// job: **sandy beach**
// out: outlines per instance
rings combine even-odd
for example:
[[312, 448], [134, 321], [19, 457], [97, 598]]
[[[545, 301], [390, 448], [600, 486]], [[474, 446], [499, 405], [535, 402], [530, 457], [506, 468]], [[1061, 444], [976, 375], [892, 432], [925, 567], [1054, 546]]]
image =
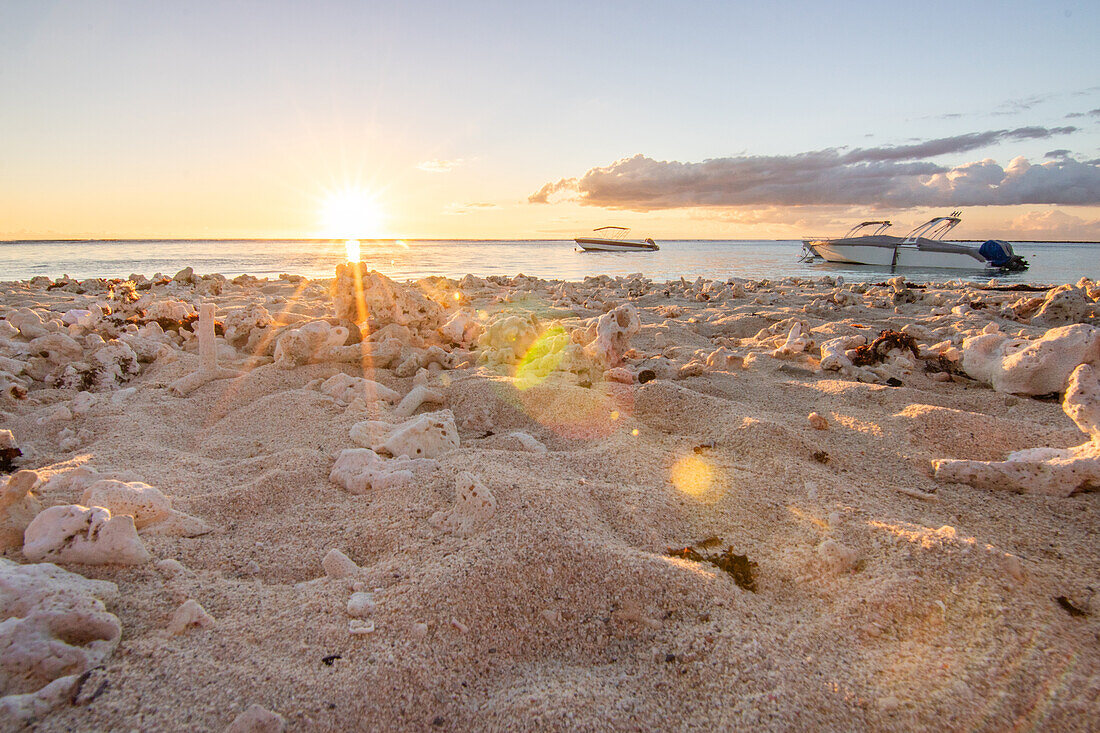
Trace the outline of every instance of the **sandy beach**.
[[193, 274], [116, 281], [43, 279], [0, 284], [0, 375], [4, 469], [0, 513], [5, 548], [0, 585], [0, 725], [9, 730], [511, 730], [1095, 730], [1100, 711], [1100, 284], [1087, 280], [1052, 288], [964, 283], [845, 283], [834, 278], [665, 282], [606, 276], [566, 282], [518, 276], [393, 282], [361, 263], [341, 265], [330, 280]]

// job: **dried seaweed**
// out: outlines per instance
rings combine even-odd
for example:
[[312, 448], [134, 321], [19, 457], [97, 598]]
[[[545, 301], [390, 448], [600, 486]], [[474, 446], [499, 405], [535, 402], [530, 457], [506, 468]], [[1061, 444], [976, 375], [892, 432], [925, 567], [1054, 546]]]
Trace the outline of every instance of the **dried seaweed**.
[[923, 358], [925, 362], [924, 369], [926, 373], [945, 373], [954, 375], [959, 373], [959, 368], [957, 363], [953, 362], [941, 353], [935, 355]]
[[0, 471], [8, 472], [12, 470], [13, 466], [14, 460], [22, 455], [21, 449], [14, 447], [0, 449]]
[[1084, 617], [1089, 615], [1088, 612], [1076, 606], [1065, 596], [1058, 596], [1053, 599], [1070, 615], [1076, 617]]
[[700, 552], [696, 548], [704, 549], [723, 544], [723, 540], [715, 535], [693, 545], [679, 549], [667, 548], [666, 552], [668, 556], [699, 562], [707, 562], [717, 567], [730, 575], [739, 587], [750, 592], [757, 592], [755, 575], [758, 567], [757, 563], [748, 559], [747, 555], [739, 555], [734, 552], [732, 546], [727, 546], [726, 550], [713, 554], [709, 552]]
[[866, 366], [879, 363], [885, 360], [890, 351], [895, 349], [908, 350], [915, 356], [919, 358], [919, 349], [916, 340], [910, 335], [897, 331], [887, 329], [880, 332], [879, 336], [869, 344], [858, 347], [854, 350], [854, 354], [851, 358], [853, 364], [857, 366]]
[[829, 454], [825, 451], [821, 450], [817, 450], [811, 453], [811, 457], [814, 461], [822, 464], [826, 464], [829, 462], [830, 458]]
[[644, 369], [639, 372], [638, 377], [638, 382], [641, 384], [645, 384], [655, 379], [656, 375], [654, 371], [650, 369]]

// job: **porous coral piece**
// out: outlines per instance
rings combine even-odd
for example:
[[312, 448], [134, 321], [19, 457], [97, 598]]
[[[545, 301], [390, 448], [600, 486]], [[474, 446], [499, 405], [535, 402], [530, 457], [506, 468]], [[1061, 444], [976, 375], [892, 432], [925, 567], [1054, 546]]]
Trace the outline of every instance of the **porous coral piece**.
[[441, 306], [413, 288], [402, 286], [379, 272], [368, 270], [364, 262], [338, 264], [333, 285], [333, 301], [337, 318], [345, 319], [357, 324], [369, 323], [372, 331], [391, 323], [409, 326], [418, 332], [433, 331], [441, 325], [443, 320], [443, 310]]
[[39, 475], [34, 470], [21, 470], [10, 476], [0, 496], [0, 550], [13, 549], [22, 547], [24, 531], [29, 524], [41, 510], [41, 503], [30, 493], [39, 480]]
[[277, 340], [274, 352], [275, 365], [282, 369], [291, 369], [304, 364], [328, 360], [327, 356], [346, 343], [349, 335], [348, 329], [341, 326], [333, 326], [325, 321], [312, 321], [282, 334]]
[[497, 503], [493, 494], [478, 478], [467, 472], [462, 472], [455, 478], [456, 498], [455, 504], [451, 509], [434, 513], [428, 522], [442, 530], [453, 532], [460, 535], [469, 535], [490, 519], [495, 514]]
[[396, 457], [405, 456], [412, 458], [433, 458], [459, 446], [459, 436], [451, 410], [441, 410], [433, 412], [424, 413], [393, 428], [383, 438], [370, 446], [375, 452]]
[[474, 316], [464, 310], [456, 310], [444, 325], [437, 329], [446, 342], [463, 346], [467, 346], [475, 341], [484, 329]]
[[1095, 323], [1100, 316], [1100, 307], [1094, 299], [1090, 297], [1087, 289], [1066, 283], [1047, 292], [1038, 310], [1031, 319], [1031, 324], [1052, 327], [1081, 323]]
[[172, 299], [159, 299], [151, 302], [144, 308], [144, 318], [151, 321], [163, 320], [172, 321], [184, 321], [195, 314], [195, 307], [188, 302]]
[[804, 328], [804, 324], [796, 322], [791, 325], [784, 343], [771, 353], [772, 356], [777, 357], [791, 356], [800, 354], [812, 348], [814, 344], [813, 338]]
[[188, 599], [174, 612], [168, 623], [167, 630], [170, 635], [180, 635], [194, 628], [204, 629], [214, 627], [215, 619], [206, 612], [198, 602], [192, 599]]
[[177, 536], [198, 536], [210, 532], [211, 528], [202, 520], [172, 508], [170, 499], [157, 489], [143, 482], [137, 481], [127, 482], [109, 479], [92, 482], [84, 491], [81, 499], [82, 505], [108, 508], [113, 515], [133, 515], [136, 529], [156, 534], [165, 534]]
[[433, 404], [441, 404], [445, 401], [443, 394], [437, 390], [424, 386], [417, 386], [412, 389], [400, 402], [394, 410], [394, 414], [403, 417], [410, 417], [424, 404], [428, 403]]
[[122, 631], [118, 619], [107, 611], [103, 603], [117, 598], [118, 590], [114, 583], [87, 579], [49, 563], [22, 565], [0, 558], [0, 641], [0, 728], [13, 729], [17, 723], [27, 724], [43, 716], [65, 699], [81, 674], [106, 660], [117, 646]]
[[420, 468], [433, 468], [438, 465], [436, 461], [422, 458], [413, 459], [406, 456], [401, 456], [390, 459], [381, 457], [373, 450], [365, 448], [354, 448], [341, 451], [330, 473], [330, 481], [339, 484], [353, 494], [362, 494], [372, 489], [382, 490], [402, 486], [413, 480], [413, 472]]
[[117, 389], [128, 380], [139, 373], [140, 368], [137, 354], [128, 343], [121, 340], [113, 339], [82, 361], [68, 364], [48, 380], [59, 388], [84, 391]]
[[318, 387], [321, 392], [332, 397], [340, 403], [349, 404], [358, 398], [369, 404], [382, 400], [392, 403], [398, 402], [402, 397], [399, 393], [377, 382], [364, 378], [351, 376], [340, 372], [326, 380]]
[[828, 340], [822, 343], [820, 347], [820, 366], [822, 370], [835, 371], [840, 371], [853, 366], [852, 360], [847, 356], [847, 350], [855, 348], [866, 343], [865, 337], [858, 335], [840, 337]]
[[1063, 404], [1063, 410], [1090, 439], [1087, 443], [1067, 449], [1035, 448], [1012, 452], [1003, 463], [968, 460], [934, 460], [935, 478], [969, 484], [979, 488], [998, 489], [1063, 497], [1082, 491], [1100, 489], [1100, 375], [1091, 365], [1081, 365], [1071, 374]]
[[539, 336], [539, 320], [534, 314], [522, 315], [506, 315], [497, 317], [478, 338], [479, 360], [487, 363], [491, 366], [514, 364], [524, 356]]
[[636, 309], [632, 304], [626, 303], [611, 310], [596, 319], [594, 326], [594, 339], [585, 347], [585, 352], [598, 363], [606, 367], [614, 367], [622, 363], [624, 353], [628, 350], [631, 338], [640, 331], [641, 323]]
[[48, 508], [37, 515], [30, 523], [24, 533], [23, 555], [33, 562], [52, 561], [91, 564], [139, 564], [152, 559], [137, 534], [133, 517], [128, 515], [112, 516], [109, 510], [101, 507], [86, 507], [79, 505], [60, 505]]
[[1100, 329], [1080, 323], [1048, 330], [1041, 338], [1032, 341], [1011, 338], [1000, 332], [985, 334], [965, 339], [962, 346], [961, 367], [970, 377], [989, 385], [999, 392], [1030, 395], [1040, 395], [1062, 392], [1071, 373], [1081, 364], [1100, 364]]
[[224, 337], [228, 343], [238, 348], [242, 347], [249, 343], [253, 331], [266, 329], [273, 326], [275, 322], [268, 310], [264, 306], [257, 304], [251, 304], [244, 307], [233, 308], [224, 315], [223, 320]]
[[285, 719], [277, 713], [272, 712], [257, 704], [252, 704], [236, 717], [225, 730], [224, 733], [283, 733], [286, 726]]

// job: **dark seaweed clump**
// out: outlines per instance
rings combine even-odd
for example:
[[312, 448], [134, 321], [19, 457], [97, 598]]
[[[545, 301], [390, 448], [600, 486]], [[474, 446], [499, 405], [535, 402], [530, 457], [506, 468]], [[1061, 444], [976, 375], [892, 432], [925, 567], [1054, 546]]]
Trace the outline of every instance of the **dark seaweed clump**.
[[711, 537], [692, 545], [679, 549], [668, 548], [666, 552], [668, 556], [699, 562], [710, 563], [732, 576], [735, 583], [741, 588], [755, 593], [757, 590], [755, 577], [758, 566], [756, 562], [749, 560], [747, 556], [736, 554], [731, 546], [727, 546], [726, 550], [715, 553], [708, 552], [706, 548], [723, 545], [723, 539], [716, 537]]
[[885, 360], [890, 351], [895, 349], [908, 350], [912, 352], [914, 356], [919, 358], [919, 351], [917, 342], [912, 336], [898, 331], [888, 330], [883, 330], [877, 338], [869, 344], [856, 348], [851, 362], [857, 366], [866, 366], [879, 363]]

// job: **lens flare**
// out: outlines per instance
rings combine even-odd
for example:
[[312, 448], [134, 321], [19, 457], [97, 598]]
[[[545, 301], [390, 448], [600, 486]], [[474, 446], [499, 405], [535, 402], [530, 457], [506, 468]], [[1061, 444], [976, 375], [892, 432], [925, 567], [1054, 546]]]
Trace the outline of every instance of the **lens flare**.
[[360, 250], [360, 242], [354, 239], [350, 239], [345, 241], [346, 257], [347, 262], [357, 262], [361, 261]]
[[562, 359], [566, 345], [569, 343], [569, 337], [561, 326], [555, 325], [547, 329], [535, 339], [517, 365], [515, 374], [516, 388], [522, 391], [543, 382], [550, 373], [556, 370]]
[[676, 489], [695, 498], [701, 499], [711, 494], [717, 486], [716, 471], [712, 464], [704, 458], [696, 454], [689, 454], [679, 459], [672, 467], [670, 473], [670, 479]]

